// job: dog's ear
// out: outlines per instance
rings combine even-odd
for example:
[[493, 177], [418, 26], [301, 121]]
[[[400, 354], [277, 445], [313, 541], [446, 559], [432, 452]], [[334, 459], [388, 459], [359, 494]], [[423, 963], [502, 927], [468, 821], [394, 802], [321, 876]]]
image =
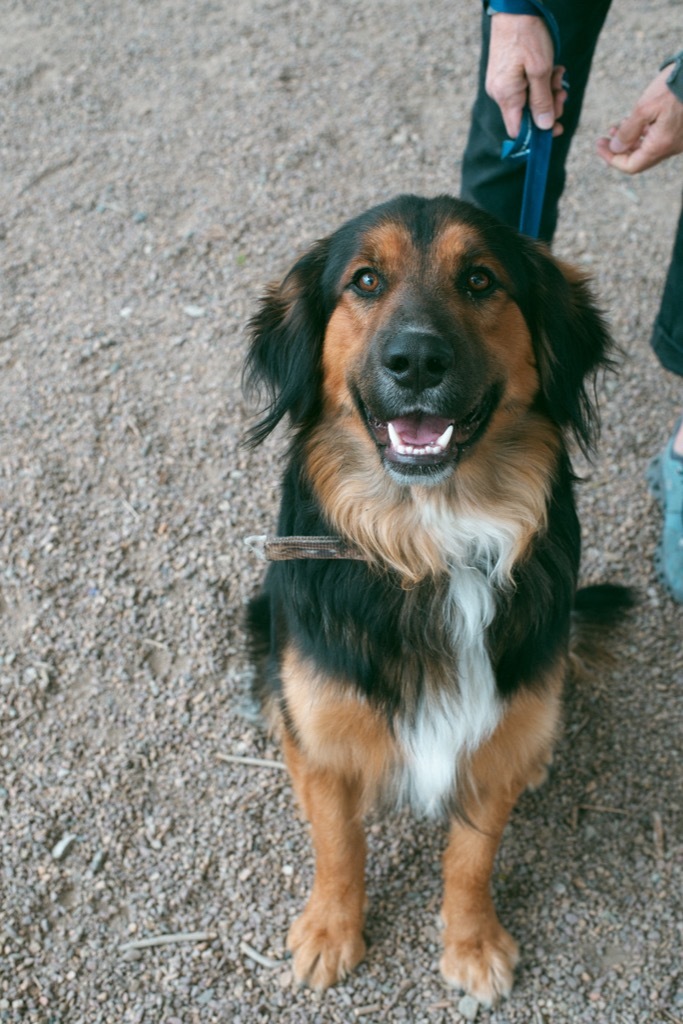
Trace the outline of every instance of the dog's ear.
[[586, 276], [576, 268], [552, 257], [543, 245], [535, 244], [529, 254], [534, 267], [530, 276], [532, 290], [525, 313], [531, 330], [544, 402], [548, 412], [559, 425], [572, 431], [584, 453], [592, 448], [598, 429], [598, 419], [595, 404], [595, 378], [598, 370], [614, 365], [610, 355], [613, 344], [603, 316], [596, 304]]
[[249, 324], [251, 339], [243, 375], [243, 389], [246, 395], [259, 395], [265, 389], [270, 400], [264, 415], [248, 432], [246, 442], [251, 448], [261, 443], [288, 413], [293, 427], [303, 427], [314, 419], [319, 407], [322, 349], [327, 317], [322, 291], [322, 278], [329, 246], [328, 240], [321, 240], [297, 261], [280, 285], [271, 287], [261, 302], [260, 308]]

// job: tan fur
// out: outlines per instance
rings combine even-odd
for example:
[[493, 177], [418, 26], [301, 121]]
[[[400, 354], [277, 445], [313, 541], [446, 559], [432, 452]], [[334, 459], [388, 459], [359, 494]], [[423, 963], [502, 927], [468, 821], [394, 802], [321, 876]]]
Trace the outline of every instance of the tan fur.
[[397, 278], [406, 276], [406, 270], [418, 255], [408, 230], [404, 225], [395, 221], [385, 221], [376, 225], [366, 232], [362, 240], [361, 250], [350, 270], [352, 272], [367, 265], [381, 265], [388, 276]]
[[529, 414], [522, 426], [509, 424], [505, 409], [498, 411], [474, 459], [464, 462], [455, 478], [437, 492], [422, 486], [405, 487], [396, 483], [380, 469], [379, 456], [357, 416], [346, 414], [332, 423], [325, 422], [313, 434], [307, 449], [308, 473], [322, 505], [327, 511], [333, 530], [357, 546], [369, 562], [394, 569], [410, 586], [429, 576], [436, 577], [448, 571], [449, 549], [442, 536], [429, 524], [448, 521], [456, 529], [459, 516], [480, 519], [484, 508], [489, 519], [516, 536], [508, 572], [523, 553], [533, 536], [544, 527], [552, 470], [559, 446], [559, 438], [547, 420]]
[[363, 935], [365, 841], [361, 819], [396, 763], [397, 751], [385, 719], [334, 681], [323, 678], [291, 648], [285, 654], [282, 673], [283, 693], [297, 742], [284, 733], [283, 748], [297, 797], [306, 818], [310, 821], [316, 863], [314, 885], [305, 911], [290, 928], [287, 945], [293, 956], [296, 977], [321, 990], [345, 976], [363, 957], [365, 950]]
[[[410, 276], [412, 265], [418, 257], [406, 228], [394, 223], [375, 227], [363, 240], [362, 250], [345, 270], [341, 281], [343, 289], [329, 322], [323, 350], [324, 392], [327, 414], [333, 415], [342, 411], [347, 414], [355, 412], [348, 388], [349, 373], [365, 353], [367, 343], [380, 322], [401, 302], [403, 291], [402, 283]], [[381, 267], [392, 287], [382, 302], [364, 303], [345, 287], [353, 278], [354, 274], [368, 265]]]
[[314, 884], [305, 910], [290, 928], [287, 945], [294, 958], [294, 970], [298, 980], [308, 982], [313, 988], [323, 989], [344, 977], [365, 955], [362, 927], [365, 898], [364, 887], [365, 843], [363, 831], [358, 782], [338, 773], [312, 766], [310, 759], [285, 735], [284, 753], [299, 801], [310, 822], [316, 861]]
[[444, 896], [442, 915], [445, 927], [441, 971], [448, 983], [464, 988], [481, 1002], [489, 1006], [511, 991], [513, 970], [518, 960], [517, 945], [500, 924], [496, 915], [490, 889], [490, 879], [499, 843], [510, 813], [523, 789], [538, 785], [545, 776], [559, 722], [561, 686], [566, 666], [563, 661], [547, 681], [547, 689], [540, 693], [521, 692], [511, 700], [505, 716], [492, 736], [473, 756], [469, 770], [469, 795], [464, 801], [465, 819], [452, 822], [448, 847], [444, 856]]
[[[434, 243], [433, 249], [432, 266], [439, 272], [452, 278], [460, 262], [474, 254], [477, 260], [481, 251], [481, 242], [477, 231], [473, 228], [466, 225], [455, 223], [447, 223], [441, 229]], [[491, 260], [487, 253], [486, 261], [499, 273], [503, 270], [498, 263]]]
[[384, 785], [384, 780], [396, 766], [399, 755], [386, 718], [338, 682], [322, 677], [291, 648], [285, 653], [282, 671], [283, 693], [296, 734], [298, 744], [309, 765], [318, 770], [329, 771], [359, 786], [359, 798], [366, 810]]

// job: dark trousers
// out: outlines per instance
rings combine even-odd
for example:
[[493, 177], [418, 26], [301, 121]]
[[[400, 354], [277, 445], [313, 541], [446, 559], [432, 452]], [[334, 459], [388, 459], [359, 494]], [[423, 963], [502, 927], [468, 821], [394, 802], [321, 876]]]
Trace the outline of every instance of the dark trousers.
[[[491, 16], [484, 14], [482, 24], [482, 47], [477, 94], [472, 112], [470, 131], [463, 159], [461, 195], [515, 228], [519, 223], [525, 172], [525, 167], [514, 161], [501, 161], [500, 156], [501, 145], [507, 136], [498, 105], [485, 93], [485, 77], [488, 60]], [[558, 22], [561, 40], [560, 62], [567, 68], [569, 95], [562, 118], [564, 134], [554, 139], [539, 237], [551, 244], [557, 223], [559, 202], [565, 185], [565, 165], [571, 142], [578, 123], [595, 47], [610, 5], [610, 0], [549, 0], [546, 4]], [[683, 214], [679, 221], [677, 238], [659, 313], [654, 330], [652, 344], [663, 366], [683, 376]]]
[[[501, 145], [507, 136], [499, 107], [485, 92], [485, 78], [489, 52], [491, 16], [482, 14], [482, 46], [477, 96], [473, 108], [469, 135], [462, 166], [462, 197], [480, 206], [512, 226], [518, 226], [526, 168], [517, 162], [500, 160]], [[578, 123], [595, 47], [610, 5], [610, 0], [551, 0], [546, 5], [556, 18], [560, 34], [560, 61], [567, 69], [569, 88], [562, 121], [564, 134], [554, 139], [539, 237], [550, 243], [556, 227], [559, 201], [565, 184], [565, 165], [570, 145]]]
[[674, 373], [683, 376], [683, 202], [682, 204], [672, 256], [661, 301], [659, 313], [655, 323], [651, 341], [654, 350], [663, 366]]

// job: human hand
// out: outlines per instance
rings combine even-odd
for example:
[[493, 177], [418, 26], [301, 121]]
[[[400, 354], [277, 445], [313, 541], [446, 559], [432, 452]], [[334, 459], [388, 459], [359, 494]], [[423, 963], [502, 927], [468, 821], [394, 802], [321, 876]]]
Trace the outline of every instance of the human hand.
[[552, 38], [542, 17], [514, 14], [496, 13], [491, 16], [491, 32], [485, 88], [488, 95], [499, 105], [509, 137], [514, 138], [519, 134], [523, 108], [528, 102], [534, 122], [541, 129], [553, 129], [553, 135], [561, 134], [563, 129], [559, 121], [568, 94], [562, 84], [565, 68], [554, 65], [554, 50]]
[[627, 174], [635, 174], [645, 170], [673, 155], [683, 152], [683, 104], [666, 84], [671, 69], [667, 66], [654, 79], [642, 94], [630, 115], [610, 130], [607, 137], [600, 138], [597, 143], [597, 152], [606, 163]]

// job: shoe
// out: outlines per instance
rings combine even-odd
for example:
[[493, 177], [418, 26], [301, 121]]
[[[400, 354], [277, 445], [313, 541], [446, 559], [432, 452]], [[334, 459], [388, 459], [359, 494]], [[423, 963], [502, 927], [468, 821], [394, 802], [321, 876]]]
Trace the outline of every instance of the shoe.
[[653, 458], [647, 470], [647, 479], [651, 492], [662, 508], [664, 519], [661, 537], [655, 557], [655, 567], [659, 578], [676, 602], [683, 603], [683, 456], [677, 455], [673, 449], [673, 440], [680, 426], [680, 419], [674, 432], [661, 453]]

